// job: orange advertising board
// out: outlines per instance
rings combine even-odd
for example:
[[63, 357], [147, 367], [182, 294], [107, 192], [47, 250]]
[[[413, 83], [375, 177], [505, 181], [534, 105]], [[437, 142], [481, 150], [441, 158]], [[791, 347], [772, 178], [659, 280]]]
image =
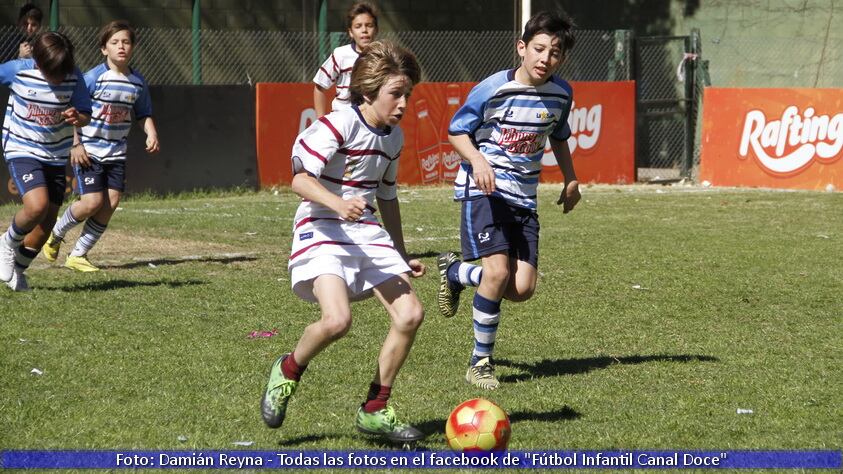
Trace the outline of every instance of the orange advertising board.
[[841, 188], [843, 180], [843, 89], [770, 89], [706, 88], [704, 94], [703, 121], [700, 178], [714, 185], [806, 189]]
[[[620, 82], [573, 82], [574, 102], [569, 120], [573, 133], [569, 143], [578, 177], [581, 182], [617, 183], [632, 183], [635, 175], [634, 163], [635, 87], [632, 81]], [[447, 141], [447, 128], [451, 118], [476, 83], [422, 83], [415, 87], [406, 113], [400, 124], [405, 136], [398, 181], [407, 184], [434, 184], [453, 181], [461, 160]], [[289, 184], [292, 178], [290, 154], [295, 137], [315, 120], [312, 85], [299, 83], [258, 83], [256, 95], [256, 121], [258, 166], [261, 185]], [[548, 144], [544, 158], [543, 181], [561, 182], [562, 177]]]

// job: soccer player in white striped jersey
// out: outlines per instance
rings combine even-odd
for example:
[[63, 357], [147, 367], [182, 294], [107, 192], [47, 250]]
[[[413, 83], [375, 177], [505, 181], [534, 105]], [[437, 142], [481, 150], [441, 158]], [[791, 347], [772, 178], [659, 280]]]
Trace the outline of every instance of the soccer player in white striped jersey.
[[335, 111], [351, 106], [349, 88], [353, 65], [360, 55], [360, 51], [374, 41], [378, 31], [378, 17], [376, 8], [368, 2], [357, 2], [350, 7], [346, 15], [346, 27], [352, 43], [335, 48], [331, 55], [322, 64], [313, 79], [314, 85], [314, 108], [318, 118], [328, 113], [328, 90], [336, 84], [336, 94], [330, 108]]
[[76, 192], [82, 197], [68, 208], [55, 225], [43, 249], [46, 260], [53, 262], [57, 259], [60, 246], [68, 231], [84, 221], [83, 229], [64, 266], [84, 273], [100, 270], [88, 260], [87, 255], [103, 234], [125, 191], [125, 167], [128, 135], [132, 125], [132, 115], [142, 126], [146, 134], [146, 151], [153, 154], [159, 151], [157, 131], [152, 116], [151, 102], [148, 87], [143, 76], [129, 66], [136, 41], [135, 31], [127, 21], [115, 20], [105, 25], [100, 32], [100, 46], [105, 62], [89, 70], [84, 76], [93, 106], [93, 115], [90, 124], [77, 131], [76, 137], [79, 141], [74, 146], [78, 152], [71, 160], [76, 180]]
[[[420, 69], [413, 54], [401, 47], [389, 42], [374, 42], [363, 53], [354, 67], [350, 84], [352, 107], [333, 112], [319, 119], [297, 137], [292, 154], [294, 175], [291, 189], [303, 198], [294, 219], [292, 252], [288, 263], [294, 293], [304, 300], [318, 302], [321, 308], [321, 319], [307, 326], [293, 351], [280, 356], [272, 366], [261, 405], [264, 422], [271, 428], [281, 427], [286, 415], [288, 402], [309, 362], [319, 353], [348, 332], [351, 326], [350, 302], [376, 295], [390, 315], [391, 325], [381, 350], [367, 397], [357, 412], [355, 423], [358, 430], [397, 443], [411, 443], [425, 437], [419, 430], [398, 420], [392, 407], [387, 404], [394, 381], [409, 352], [423, 317], [422, 305], [411, 286], [409, 276], [420, 277], [425, 273], [424, 264], [407, 255], [403, 239], [396, 185], [399, 155], [403, 145], [403, 133], [397, 125], [405, 113], [412, 88], [420, 80]], [[383, 222], [376, 215], [376, 203]]]
[[75, 65], [72, 44], [65, 36], [55, 32], [37, 34], [32, 43], [32, 59], [19, 59], [0, 64], [0, 83], [9, 87], [10, 93], [3, 128], [2, 139], [6, 163], [23, 202], [23, 207], [15, 214], [7, 231], [0, 236], [0, 280], [15, 291], [28, 291], [29, 287], [24, 273], [45, 242], [63, 201], [66, 187], [65, 167], [71, 152], [74, 126], [83, 126], [90, 120], [91, 104], [81, 73]]
[[[542, 155], [548, 139], [566, 183], [557, 204], [563, 204], [563, 212], [568, 213], [581, 198], [567, 141], [571, 133], [567, 121], [573, 98], [571, 86], [553, 74], [574, 44], [573, 23], [564, 13], [539, 12], [527, 22], [523, 36], [516, 46], [522, 61], [519, 68], [496, 73], [473, 88], [464, 104], [456, 113], [449, 126], [449, 139], [463, 160], [455, 182], [455, 200], [461, 201], [461, 244], [464, 262], [451, 252], [441, 254], [437, 260], [440, 277], [438, 300], [440, 312], [448, 318], [456, 313], [460, 292], [467, 286], [477, 286], [473, 302], [474, 344], [465, 381], [490, 391], [498, 387], [492, 356], [500, 318], [502, 298], [518, 303], [529, 299], [535, 292], [537, 277], [539, 226], [536, 202]], [[481, 266], [466, 262], [481, 259]]]

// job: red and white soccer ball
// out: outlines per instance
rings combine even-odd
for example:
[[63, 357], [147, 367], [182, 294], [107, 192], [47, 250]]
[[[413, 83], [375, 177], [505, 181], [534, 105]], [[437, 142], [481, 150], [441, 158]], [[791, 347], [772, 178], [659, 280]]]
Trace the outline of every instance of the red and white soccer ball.
[[447, 441], [450, 447], [456, 451], [501, 451], [506, 449], [511, 433], [510, 423], [507, 413], [493, 402], [482, 398], [476, 398], [464, 402], [457, 406], [451, 413], [446, 422], [445, 432]]

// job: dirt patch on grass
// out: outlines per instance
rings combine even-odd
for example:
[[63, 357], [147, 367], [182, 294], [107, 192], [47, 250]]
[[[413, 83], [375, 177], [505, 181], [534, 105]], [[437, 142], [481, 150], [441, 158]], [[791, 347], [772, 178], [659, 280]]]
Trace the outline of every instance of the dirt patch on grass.
[[[129, 232], [108, 230], [92, 250], [89, 255], [93, 261], [112, 262], [122, 262], [142, 259], [165, 258], [173, 258], [189, 256], [204, 256], [234, 253], [241, 249], [235, 246], [206, 241], [181, 239], [170, 236], [163, 237], [135, 234]], [[71, 252], [81, 230], [74, 229], [66, 237], [60, 253], [60, 261]]]

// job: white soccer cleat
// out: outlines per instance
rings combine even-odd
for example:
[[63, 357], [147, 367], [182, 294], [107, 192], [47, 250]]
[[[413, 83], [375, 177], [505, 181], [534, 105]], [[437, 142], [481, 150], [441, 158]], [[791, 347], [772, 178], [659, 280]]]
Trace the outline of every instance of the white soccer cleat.
[[10, 246], [4, 236], [0, 235], [0, 281], [9, 282], [13, 277], [15, 262], [15, 249]]
[[6, 283], [13, 291], [20, 292], [26, 292], [31, 290], [28, 284], [27, 279], [23, 272], [17, 269], [15, 269], [12, 274], [11, 279]]

